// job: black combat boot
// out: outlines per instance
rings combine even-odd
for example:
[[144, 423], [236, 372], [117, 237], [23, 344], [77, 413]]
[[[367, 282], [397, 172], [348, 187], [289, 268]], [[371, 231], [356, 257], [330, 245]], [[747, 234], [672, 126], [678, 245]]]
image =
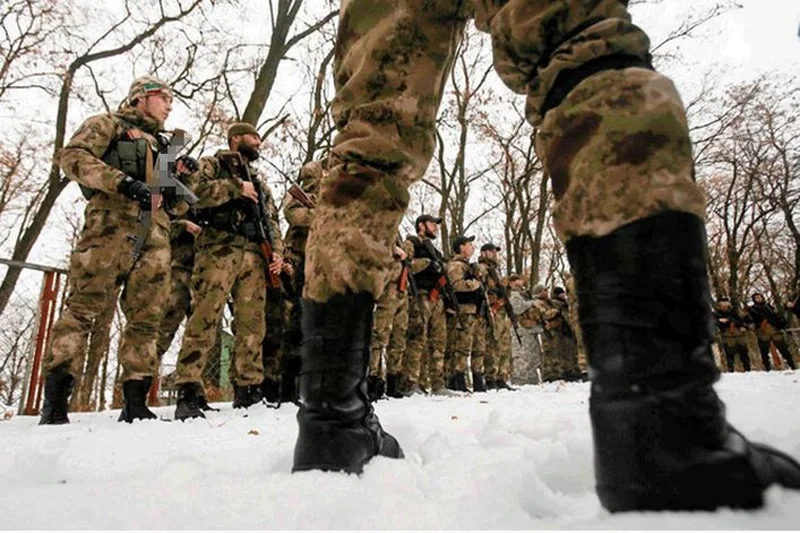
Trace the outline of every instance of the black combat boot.
[[219, 412], [220, 409], [212, 407], [208, 402], [204, 394], [200, 394], [198, 397], [198, 406], [202, 411], [207, 412]]
[[503, 379], [499, 379], [495, 382], [495, 386], [497, 390], [503, 390], [516, 391], [517, 389], [513, 387], [507, 382]]
[[464, 392], [470, 392], [467, 386], [466, 375], [464, 372], [454, 372], [450, 377], [448, 381], [448, 388], [455, 391]]
[[199, 399], [202, 394], [200, 385], [195, 383], [187, 383], [180, 386], [178, 396], [174, 418], [181, 421], [192, 418], [206, 418], [199, 405]]
[[69, 397], [72, 391], [74, 380], [73, 376], [66, 371], [63, 365], [50, 371], [45, 380], [44, 389], [44, 402], [42, 407], [39, 425], [55, 425], [68, 424], [69, 420], [67, 415], [68, 409]]
[[402, 459], [403, 454], [398, 442], [382, 428], [367, 395], [367, 379], [374, 298], [368, 293], [355, 294], [348, 292], [321, 304], [304, 298], [302, 302], [302, 368], [299, 381], [300, 407], [297, 417], [299, 428], [298, 439], [295, 446], [293, 471], [320, 470], [360, 473], [367, 462], [376, 455]]
[[231, 406], [235, 409], [243, 408], [246, 409], [253, 405], [261, 402], [263, 398], [260, 385], [239, 386], [234, 384], [234, 398]]
[[123, 387], [124, 405], [121, 411], [118, 421], [131, 423], [135, 420], [158, 419], [157, 415], [148, 409], [147, 404], [147, 397], [152, 384], [152, 377], [147, 377], [140, 380], [128, 380], [123, 383]]
[[590, 412], [594, 441], [596, 489], [602, 505], [612, 512], [647, 510], [711, 510], [719, 507], [754, 508], [763, 505], [763, 489], [774, 483], [800, 489], [800, 466], [794, 459], [769, 447], [750, 443], [726, 422], [723, 405], [711, 386], [719, 376], [710, 347], [714, 337], [708, 280], [706, 238], [702, 220], [688, 213], [669, 212], [627, 225], [603, 238], [575, 237], [566, 244], [578, 296], [580, 319], [592, 377]]
[[386, 384], [384, 380], [379, 376], [375, 375], [370, 375], [367, 380], [368, 396], [372, 402], [379, 400], [383, 397], [386, 391]]
[[403, 394], [401, 390], [401, 376], [397, 374], [387, 374], [386, 383], [386, 395], [391, 398], [404, 398]]
[[487, 392], [486, 383], [484, 379], [484, 375], [481, 373], [473, 372], [473, 392]]
[[281, 386], [280, 381], [269, 378], [265, 378], [261, 385], [262, 396], [268, 403], [277, 404], [281, 402]]
[[287, 358], [286, 366], [281, 376], [281, 394], [280, 398], [282, 402], [288, 402], [295, 403], [298, 401], [297, 378], [300, 371], [301, 361], [302, 361], [301, 357], [293, 356]]
[[485, 378], [485, 386], [487, 390], [497, 389], [497, 383], [495, 379], [490, 377], [486, 377], [488, 378]]

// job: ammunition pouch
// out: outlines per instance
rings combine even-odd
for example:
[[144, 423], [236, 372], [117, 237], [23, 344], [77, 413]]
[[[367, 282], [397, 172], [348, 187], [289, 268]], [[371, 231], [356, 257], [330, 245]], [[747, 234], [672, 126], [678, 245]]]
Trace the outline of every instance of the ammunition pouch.
[[484, 298], [483, 294], [481, 290], [474, 290], [476, 291], [464, 292], [455, 292], [456, 298], [459, 304], [474, 305], [480, 310], [484, 302]]
[[[145, 183], [147, 174], [146, 164], [147, 158], [147, 152], [150, 148], [148, 143], [144, 138], [132, 139], [127, 139], [127, 137], [122, 137], [111, 145], [101, 159], [105, 163], [110, 166], [119, 170], [134, 179]], [[84, 185], [80, 185], [81, 191], [85, 199], [90, 200], [97, 192], [97, 191]]]

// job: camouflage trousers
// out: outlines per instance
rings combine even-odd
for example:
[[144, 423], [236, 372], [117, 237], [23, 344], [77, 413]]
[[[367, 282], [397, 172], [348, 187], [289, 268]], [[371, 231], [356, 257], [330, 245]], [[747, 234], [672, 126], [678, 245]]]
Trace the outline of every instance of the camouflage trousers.
[[571, 336], [554, 330], [545, 332], [542, 337], [543, 354], [542, 363], [542, 377], [544, 381], [567, 380], [576, 380], [580, 378], [581, 374], [578, 362], [576, 340]]
[[729, 372], [734, 372], [736, 358], [738, 357], [742, 364], [744, 370], [749, 371], [751, 368], [747, 339], [746, 335], [721, 335], [719, 343], [726, 360], [726, 370]]
[[793, 355], [790, 350], [783, 332], [778, 331], [773, 333], [765, 333], [757, 332], [757, 342], [763, 364], [766, 370], [770, 370], [773, 366], [770, 348], [770, 343], [774, 344], [776, 349], [785, 362], [788, 367], [794, 369], [796, 366]]
[[280, 379], [283, 356], [284, 341], [289, 319], [289, 304], [281, 291], [272, 288], [266, 291], [266, 334], [263, 341], [263, 369], [264, 377], [276, 381]]
[[409, 299], [409, 318], [407, 344], [403, 359], [403, 373], [409, 385], [430, 386], [435, 390], [444, 387], [444, 355], [447, 339], [447, 331], [443, 300], [430, 301], [427, 293], [422, 292], [414, 299]]
[[486, 353], [486, 347], [487, 327], [484, 319], [474, 314], [461, 313], [461, 318], [453, 317], [450, 323], [452, 327], [448, 333], [448, 349], [450, 353], [448, 358], [452, 363], [452, 372], [464, 373], [471, 367], [472, 371], [483, 373], [483, 359]]
[[202, 384], [202, 371], [213, 348], [217, 327], [221, 319], [228, 295], [232, 296], [234, 321], [232, 327], [235, 338], [234, 350], [231, 370], [231, 381], [238, 386], [258, 385], [263, 381], [262, 342], [266, 332], [265, 308], [266, 304], [266, 278], [264, 261], [254, 245], [238, 235], [233, 242], [220, 236], [221, 232], [207, 227], [198, 238], [195, 250], [195, 263], [191, 284], [192, 313], [187, 322], [176, 371], [176, 385], [188, 383]]
[[[692, 152], [684, 109], [679, 94], [669, 79], [644, 67], [602, 71], [583, 80], [543, 117], [539, 116], [547, 92], [560, 73], [610, 52], [645, 57], [650, 44], [645, 33], [631, 24], [625, 3], [615, 0], [533, 2], [522, 0], [495, 0], [418, 2], [409, 0], [351, 0], [342, 2], [334, 68], [337, 93], [331, 108], [340, 131], [335, 139], [307, 247], [306, 296], [318, 302], [348, 290], [378, 294], [386, 284], [393, 237], [409, 202], [408, 187], [423, 176], [433, 153], [435, 120], [448, 74], [467, 19], [474, 13], [478, 29], [492, 33], [495, 68], [508, 87], [528, 95], [527, 117], [538, 127], [536, 151], [553, 183], [555, 197], [554, 222], [558, 235], [565, 241], [575, 236], [604, 236], [629, 223], [672, 209], [704, 217], [704, 198], [693, 179]], [[562, 37], [569, 41], [558, 49], [557, 57], [542, 57], [546, 50], [555, 50]]]
[[522, 384], [538, 384], [540, 381], [539, 375], [537, 371], [541, 366], [542, 355], [538, 337], [541, 328], [527, 328], [520, 326], [519, 331], [522, 342], [521, 343], [514, 337], [512, 337], [513, 379], [515, 383]]
[[169, 284], [170, 247], [167, 228], [153, 220], [139, 260], [133, 265], [134, 240], [130, 237], [141, 231], [141, 223], [128, 214], [98, 209], [87, 209], [83, 228], [77, 245], [70, 258], [69, 279], [69, 292], [63, 312], [53, 327], [50, 351], [47, 367], [48, 371], [61, 366], [74, 377], [79, 378], [83, 370], [88, 338], [95, 319], [113, 305], [120, 285], [125, 285], [119, 301], [126, 320], [117, 357], [123, 369], [121, 376], [122, 381], [141, 379], [158, 374], [158, 359], [156, 351], [156, 337]]
[[403, 368], [403, 358], [407, 346], [406, 338], [409, 322], [409, 314], [408, 310], [409, 298], [407, 293], [399, 291], [395, 283], [390, 283], [377, 303], [375, 311], [371, 345], [370, 370], [370, 375], [382, 376], [382, 357], [384, 349], [386, 350], [386, 373], [401, 375]]
[[168, 350], [181, 323], [191, 310], [190, 283], [194, 262], [194, 245], [193, 241], [185, 240], [171, 243], [172, 256], [170, 272], [170, 289], [165, 306], [165, 311], [160, 323], [157, 344], [157, 353], [160, 361], [163, 357], [164, 353]]
[[[487, 330], [486, 343], [486, 355], [484, 359], [484, 373], [486, 377], [495, 380], [501, 380], [507, 382], [512, 374], [512, 338], [511, 323], [505, 311], [501, 308], [495, 316], [494, 323], [495, 333], [493, 337]], [[476, 370], [473, 365], [473, 372]]]

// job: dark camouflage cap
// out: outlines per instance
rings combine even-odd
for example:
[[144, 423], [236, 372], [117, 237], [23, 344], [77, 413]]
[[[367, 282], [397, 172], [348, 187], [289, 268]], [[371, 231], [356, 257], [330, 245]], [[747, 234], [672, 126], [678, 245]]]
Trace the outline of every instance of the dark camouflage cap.
[[482, 245], [480, 249], [481, 252], [488, 251], [500, 251], [501, 247], [492, 243], [489, 243]]
[[234, 124], [228, 129], [227, 136], [228, 141], [234, 136], [239, 135], [251, 134], [259, 136], [258, 132], [255, 127], [251, 124], [243, 122], [239, 122]]
[[441, 224], [442, 220], [441, 218], [433, 216], [429, 214], [423, 214], [416, 218], [415, 227], [418, 227], [420, 223], [425, 222], [433, 222], [437, 224]]
[[165, 82], [153, 76], [146, 75], [136, 78], [131, 84], [127, 98], [127, 102], [131, 105], [140, 98], [160, 94], [168, 94], [172, 99], [173, 95], [173, 91]]
[[467, 242], [471, 242], [475, 240], [474, 236], [467, 237], [467, 236], [460, 235], [456, 236], [452, 242], [452, 249], [454, 253], [459, 253], [461, 246]]

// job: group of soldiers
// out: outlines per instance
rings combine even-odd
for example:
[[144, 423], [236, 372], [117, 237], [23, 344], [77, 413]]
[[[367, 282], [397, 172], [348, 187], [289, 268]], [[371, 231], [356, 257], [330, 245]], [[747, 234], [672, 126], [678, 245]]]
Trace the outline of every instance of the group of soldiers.
[[[737, 309], [729, 297], [723, 295], [717, 299], [714, 310], [719, 345], [725, 358], [726, 368], [729, 372], [734, 372], [737, 357], [744, 371], [751, 371], [751, 365], [748, 346], [748, 332], [755, 332], [759, 354], [765, 371], [772, 370], [771, 344], [789, 367], [796, 370], [796, 363], [787, 341], [787, 330], [790, 324], [789, 318], [769, 304], [762, 293], [756, 292], [751, 295], [751, 302], [743, 309]], [[785, 303], [786, 314], [800, 318], [800, 300], [796, 298]]]

